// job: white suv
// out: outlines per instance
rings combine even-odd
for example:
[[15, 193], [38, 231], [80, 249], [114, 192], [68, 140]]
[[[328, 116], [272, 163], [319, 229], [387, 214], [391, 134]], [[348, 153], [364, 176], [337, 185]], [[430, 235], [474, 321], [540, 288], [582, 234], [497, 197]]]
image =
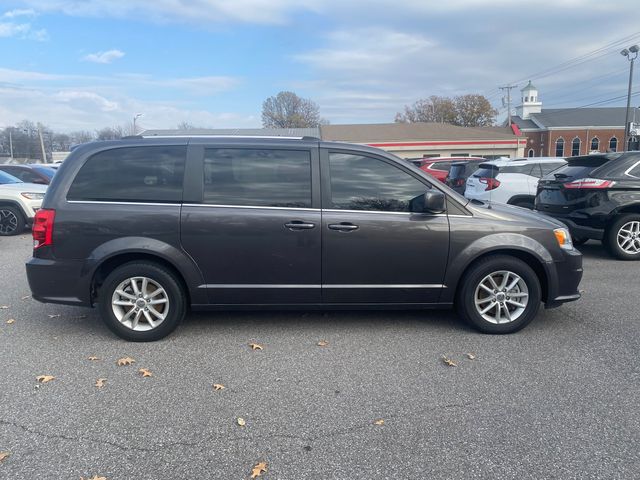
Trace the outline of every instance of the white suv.
[[0, 172], [0, 236], [7, 236], [21, 234], [26, 225], [31, 223], [35, 215], [35, 211], [40, 208], [47, 186], [43, 185], [23, 182], [17, 178], [4, 172]]
[[478, 168], [467, 180], [464, 194], [466, 198], [514, 205], [533, 209], [538, 182], [540, 178], [563, 166], [567, 163], [564, 158], [556, 157], [551, 158], [534, 157], [522, 159], [492, 161], [479, 164]]

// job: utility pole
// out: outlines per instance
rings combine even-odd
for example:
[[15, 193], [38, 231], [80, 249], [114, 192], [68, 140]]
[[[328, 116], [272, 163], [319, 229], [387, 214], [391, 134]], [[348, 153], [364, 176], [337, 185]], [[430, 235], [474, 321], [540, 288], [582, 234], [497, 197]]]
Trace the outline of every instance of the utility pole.
[[12, 130], [10, 127], [9, 132], [10, 152], [11, 163], [12, 161], [13, 163], [13, 151], [12, 134]]
[[623, 49], [620, 54], [627, 58], [630, 62], [630, 67], [628, 89], [626, 110], [625, 121], [624, 138], [623, 151], [627, 151], [629, 142], [629, 127], [630, 117], [629, 119], [630, 107], [631, 96], [633, 77], [633, 72], [634, 62], [638, 55], [640, 48], [638, 45], [634, 45], [628, 48]]
[[[518, 87], [516, 86], [518, 85], [504, 85], [506, 86], [497, 87], [502, 91], [506, 90], [507, 92], [507, 103], [508, 121], [508, 125], [510, 128], [512, 124], [511, 113], [511, 93], [510, 95], [511, 89]], [[504, 102], [504, 97], [503, 99], [503, 104]]]
[[133, 135], [135, 135], [137, 134], [137, 130], [136, 123], [137, 119], [143, 115], [142, 113], [138, 113], [134, 115], [133, 120]]
[[42, 134], [40, 126], [38, 126], [38, 132], [40, 143], [42, 153], [43, 163], [47, 164], [47, 161], [44, 143]]

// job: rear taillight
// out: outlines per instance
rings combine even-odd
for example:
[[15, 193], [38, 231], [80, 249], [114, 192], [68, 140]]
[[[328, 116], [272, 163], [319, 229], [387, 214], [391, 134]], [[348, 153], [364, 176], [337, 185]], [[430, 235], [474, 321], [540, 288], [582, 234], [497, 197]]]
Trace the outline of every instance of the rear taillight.
[[455, 178], [453, 182], [453, 186], [459, 187], [465, 185], [466, 181], [464, 178]]
[[616, 183], [613, 181], [600, 179], [588, 178], [582, 178], [574, 181], [563, 184], [564, 188], [569, 189], [603, 189], [608, 188], [614, 185]]
[[35, 215], [32, 230], [32, 234], [34, 242], [34, 249], [49, 245], [52, 245], [52, 238], [55, 215], [55, 210], [49, 209], [39, 209]]
[[480, 179], [479, 177], [479, 182], [486, 185], [485, 191], [487, 191], [495, 189], [499, 187], [501, 183], [497, 179], [489, 177], [481, 177]]

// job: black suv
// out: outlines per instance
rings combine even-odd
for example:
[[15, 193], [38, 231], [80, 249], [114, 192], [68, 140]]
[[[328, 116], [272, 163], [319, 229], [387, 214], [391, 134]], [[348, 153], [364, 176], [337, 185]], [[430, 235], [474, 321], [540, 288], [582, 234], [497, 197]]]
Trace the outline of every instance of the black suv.
[[173, 331], [188, 309], [345, 308], [436, 308], [456, 306], [463, 317], [483, 332], [506, 333], [521, 329], [534, 318], [542, 301], [549, 307], [580, 298], [577, 288], [582, 275], [582, 255], [573, 248], [568, 231], [559, 222], [513, 207], [472, 203], [405, 161], [374, 148], [311, 139], [215, 137], [139, 137], [86, 144], [74, 150], [58, 171], [35, 218], [33, 258], [26, 265], [33, 297], [39, 301], [84, 306], [97, 305], [108, 327], [123, 338], [138, 341], [156, 340]]
[[568, 225], [577, 245], [591, 239], [601, 240], [613, 256], [625, 260], [640, 260], [640, 152], [629, 152], [625, 153], [601, 154], [567, 158], [568, 163], [539, 181], [535, 203], [535, 208], [540, 212], [555, 217]]

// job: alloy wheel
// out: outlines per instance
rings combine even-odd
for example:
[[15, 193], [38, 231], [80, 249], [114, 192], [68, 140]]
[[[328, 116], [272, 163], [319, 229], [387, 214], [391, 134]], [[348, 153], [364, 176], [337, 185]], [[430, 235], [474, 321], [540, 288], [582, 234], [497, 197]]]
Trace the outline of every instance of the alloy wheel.
[[504, 270], [494, 272], [487, 275], [481, 280], [475, 290], [474, 301], [477, 312], [487, 321], [494, 324], [503, 324], [516, 321], [524, 313], [529, 301], [529, 294], [526, 282], [514, 272]]
[[617, 233], [617, 243], [620, 249], [627, 254], [634, 255], [640, 254], [640, 221], [630, 221], [621, 226]]
[[15, 232], [18, 226], [18, 219], [15, 213], [10, 210], [0, 209], [0, 235], [9, 235]]
[[167, 292], [159, 283], [147, 277], [138, 276], [129, 278], [121, 282], [113, 292], [111, 303], [113, 313], [121, 324], [134, 331], [148, 331], [157, 328], [165, 319], [169, 311], [170, 304]]

